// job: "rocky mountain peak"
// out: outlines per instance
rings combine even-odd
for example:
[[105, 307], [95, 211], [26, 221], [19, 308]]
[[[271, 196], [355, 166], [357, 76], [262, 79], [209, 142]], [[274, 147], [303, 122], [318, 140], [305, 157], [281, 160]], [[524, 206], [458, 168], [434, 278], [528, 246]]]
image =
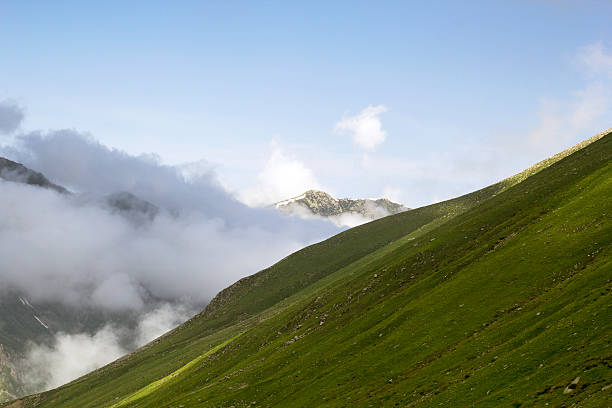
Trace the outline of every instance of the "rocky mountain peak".
[[359, 215], [371, 220], [409, 210], [409, 208], [401, 204], [395, 203], [385, 198], [375, 199], [361, 199], [345, 198], [337, 199], [324, 191], [314, 190], [309, 190], [301, 195], [293, 198], [275, 203], [274, 206], [281, 211], [287, 214], [308, 215], [315, 215], [325, 217], [335, 217], [345, 215]]

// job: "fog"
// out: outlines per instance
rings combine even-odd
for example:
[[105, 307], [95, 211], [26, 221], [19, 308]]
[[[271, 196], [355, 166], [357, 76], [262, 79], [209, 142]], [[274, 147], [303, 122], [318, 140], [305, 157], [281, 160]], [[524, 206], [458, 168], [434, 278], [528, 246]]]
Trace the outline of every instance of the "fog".
[[140, 346], [158, 337], [187, 319], [192, 312], [184, 308], [165, 304], [143, 315], [139, 324], [134, 329], [115, 325], [109, 323], [93, 333], [56, 333], [52, 345], [29, 343], [24, 357], [18, 363], [27, 390], [34, 392], [55, 388], [86, 374], [91, 371], [111, 362]]
[[[72, 130], [43, 133], [35, 132], [15, 135], [11, 143], [0, 147], [0, 155], [41, 172], [53, 182], [71, 190], [72, 194], [62, 194], [53, 190], [0, 180], [0, 268], [3, 287], [25, 294], [32, 303], [55, 302], [78, 308], [86, 307], [115, 313], [128, 312], [140, 315], [138, 328], [119, 327], [110, 322], [87, 333], [57, 333], [52, 344], [31, 344], [23, 366], [28, 384], [38, 390], [57, 386], [104, 364], [164, 333], [200, 309], [220, 290], [242, 277], [257, 272], [298, 249], [340, 232], [338, 227], [324, 220], [308, 220], [285, 216], [273, 209], [254, 209], [241, 204], [222, 188], [212, 171], [184, 177], [179, 168], [161, 164], [160, 159], [151, 155], [135, 157], [102, 145], [92, 138]], [[118, 192], [129, 193], [159, 209], [147, 217], [138, 216], [138, 209], [126, 211], [110, 207], [105, 197]]]
[[[0, 221], [0, 266], [5, 284], [24, 291], [33, 301], [54, 300], [74, 304], [87, 304], [112, 309], [141, 309], [149, 297], [174, 300], [181, 298], [203, 304], [220, 290], [243, 276], [254, 273], [302, 247], [338, 232], [338, 228], [322, 220], [303, 220], [296, 217], [286, 217], [272, 209], [252, 209], [238, 202], [217, 183], [212, 172], [185, 179], [177, 168], [163, 165], [150, 156], [136, 157], [111, 149], [73, 131], [59, 131], [44, 136], [36, 133], [19, 136], [17, 145], [5, 146], [0, 153], [46, 175], [54, 182], [70, 189], [77, 194], [65, 195], [32, 186], [4, 181], [0, 182], [0, 212], [4, 215]], [[159, 207], [159, 212], [148, 224], [135, 223], [124, 213], [109, 210], [98, 197], [118, 192], [129, 192]]]
[[[296, 203], [287, 207], [281, 207], [280, 211], [289, 216], [298, 217], [305, 220], [325, 220], [331, 222], [338, 227], [348, 227], [350, 228], [372, 221], [372, 219], [366, 217], [359, 213], [353, 212], [348, 212], [337, 215], [327, 216], [322, 216], [314, 213], [306, 207]], [[376, 206], [372, 204], [366, 204], [371, 212], [378, 218], [390, 215], [384, 208]]]

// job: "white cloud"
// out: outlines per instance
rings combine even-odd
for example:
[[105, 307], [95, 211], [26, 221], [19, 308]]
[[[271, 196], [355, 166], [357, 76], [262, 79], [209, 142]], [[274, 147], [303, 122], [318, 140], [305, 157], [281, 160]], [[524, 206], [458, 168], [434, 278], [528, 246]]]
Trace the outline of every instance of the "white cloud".
[[[75, 131], [66, 130], [45, 133], [35, 132], [17, 135], [14, 145], [0, 146], [0, 154], [43, 173], [55, 182], [69, 187], [75, 194], [66, 194], [25, 184], [0, 180], [0, 270], [2, 274], [1, 296], [9, 289], [21, 293], [33, 302], [49, 302], [102, 317], [101, 325], [86, 333], [58, 333], [49, 344], [32, 344], [23, 365], [26, 385], [31, 393], [58, 386], [107, 363], [165, 332], [187, 318], [194, 310], [198, 310], [222, 288], [242, 277], [256, 272], [304, 246], [338, 233], [340, 228], [322, 220], [302, 220], [285, 216], [272, 209], [253, 209], [239, 202], [220, 186], [213, 171], [201, 165], [187, 169], [164, 165], [153, 156], [132, 156], [122, 151], [111, 149]], [[160, 211], [145, 223], [133, 223], [132, 214], [112, 209], [104, 198], [115, 192], [128, 192], [155, 205]], [[296, 176], [295, 167], [285, 163], [286, 156], [278, 149], [273, 152], [270, 166], [291, 179]], [[140, 324], [128, 325], [124, 319], [137, 319]]]
[[605, 84], [604, 82], [598, 81], [599, 82], [589, 83], [585, 88], [574, 93], [574, 100], [571, 107], [570, 115], [568, 118], [571, 127], [577, 130], [581, 130], [588, 129], [589, 125], [605, 114], [609, 110], [612, 97], [612, 84]]
[[10, 100], [0, 101], [0, 133], [11, 133], [17, 129], [20, 125], [24, 117], [23, 109], [14, 102]]
[[576, 55], [580, 70], [590, 75], [582, 88], [572, 93], [565, 99], [541, 99], [538, 111], [538, 123], [528, 134], [528, 141], [531, 148], [544, 154], [551, 154], [587, 137], [611, 126], [610, 117], [612, 102], [612, 53], [607, 51], [601, 44], [597, 43], [581, 48]]
[[121, 327], [108, 324], [93, 333], [56, 333], [51, 344], [40, 344], [32, 343], [28, 344], [26, 355], [19, 365], [30, 392], [36, 392], [56, 388], [105, 365], [117, 359], [136, 348], [142, 346], [174, 328], [196, 313], [183, 305], [173, 305], [165, 303], [140, 317], [139, 322], [135, 327]]
[[120, 345], [120, 338], [115, 329], [110, 326], [106, 326], [93, 335], [84, 333], [74, 334], [59, 333], [55, 338], [55, 342], [52, 346], [31, 344], [27, 354], [27, 360], [23, 362], [25, 371], [24, 376], [29, 385], [35, 390], [56, 388], [104, 365], [109, 363], [125, 354], [126, 350]]
[[[22, 291], [34, 301], [57, 301], [71, 305], [88, 306], [104, 309], [145, 311], [155, 299], [172, 300], [188, 298], [201, 306], [223, 287], [271, 264], [297, 249], [336, 233], [338, 229], [328, 223], [290, 219], [271, 209], [252, 209], [238, 202], [220, 187], [211, 173], [187, 181], [178, 168], [162, 165], [147, 157], [136, 157], [106, 147], [73, 131], [63, 131], [41, 136], [37, 134], [20, 136], [21, 150], [5, 149], [12, 157], [75, 191], [87, 191], [93, 198], [83, 194], [66, 195], [22, 184], [0, 181], [0, 265], [3, 286]], [[159, 207], [159, 214], [144, 225], [136, 225], [124, 214], [111, 211], [96, 198], [118, 191], [126, 191]], [[274, 176], [274, 170], [289, 183], [303, 175], [303, 166], [287, 164], [281, 151], [276, 148], [264, 175]], [[227, 253], [241, 253], [240, 257], [228, 257]]]
[[604, 73], [609, 75], [612, 74], [612, 53], [605, 49], [605, 47], [600, 43], [594, 43], [586, 46], [579, 50], [578, 57], [579, 62], [592, 74], [599, 74]]
[[214, 167], [206, 160], [200, 160], [196, 161], [180, 164], [182, 165], [177, 166], [184, 178], [189, 181], [197, 180], [203, 177], [207, 177], [214, 173]]
[[345, 117], [335, 124], [334, 131], [337, 133], [347, 133], [351, 135], [355, 144], [361, 148], [368, 151], [372, 151], [385, 140], [387, 133], [382, 127], [381, 120], [379, 116], [390, 109], [383, 105], [369, 106], [362, 110], [357, 116]]
[[[358, 213], [345, 213], [338, 215], [325, 217], [315, 214], [309, 209], [300, 205], [291, 206], [291, 210], [286, 214], [289, 216], [303, 218], [301, 219], [320, 220], [326, 222], [330, 222], [341, 228], [347, 227], [350, 228], [372, 221], [372, 220]], [[389, 215], [387, 214], [382, 214], [381, 216]]]
[[157, 338], [186, 320], [195, 313], [183, 305], [177, 305], [173, 306], [167, 303], [144, 315], [141, 319], [138, 325], [138, 335], [136, 338], [136, 346], [141, 346]]
[[528, 138], [530, 143], [533, 148], [542, 148], [554, 142], [563, 136], [564, 121], [563, 116], [560, 111], [559, 103], [555, 101], [547, 99], [540, 100], [537, 114], [538, 120], [538, 125], [528, 133]]
[[382, 197], [390, 200], [397, 203], [403, 204], [402, 199], [403, 201], [404, 192], [402, 188], [395, 186], [387, 185], [383, 188], [383, 192]]
[[257, 176], [257, 184], [240, 192], [238, 195], [241, 201], [250, 206], [266, 206], [282, 200], [294, 197], [299, 195], [310, 189], [321, 189], [321, 186], [317, 180], [312, 170], [305, 165], [302, 161], [284, 151], [274, 140], [271, 144], [271, 153], [263, 169]]

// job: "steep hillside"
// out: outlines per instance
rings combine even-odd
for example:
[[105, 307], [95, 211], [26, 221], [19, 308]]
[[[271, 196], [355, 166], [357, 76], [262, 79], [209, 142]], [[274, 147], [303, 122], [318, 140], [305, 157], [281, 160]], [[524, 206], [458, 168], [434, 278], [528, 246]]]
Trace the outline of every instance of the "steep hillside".
[[612, 205], [612, 137], [608, 131], [581, 145], [488, 188], [452, 200], [387, 217], [347, 231], [321, 243], [298, 251], [270, 268], [242, 280], [221, 292], [201, 314], [140, 350], [63, 387], [8, 404], [12, 407], [170, 407], [453, 406], [610, 406], [612, 399]]

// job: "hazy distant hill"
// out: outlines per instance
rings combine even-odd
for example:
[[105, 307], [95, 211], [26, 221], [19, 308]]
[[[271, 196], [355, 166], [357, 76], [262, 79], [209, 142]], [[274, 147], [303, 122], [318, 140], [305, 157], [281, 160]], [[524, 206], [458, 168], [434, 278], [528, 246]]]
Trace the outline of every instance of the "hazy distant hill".
[[69, 191], [61, 186], [51, 183], [43, 174], [34, 171], [26, 167], [19, 163], [0, 157], [0, 178], [8, 181], [19, 182], [46, 188], [52, 189], [61, 193], [66, 193]]
[[292, 254], [276, 264], [221, 291], [199, 315], [141, 349], [60, 388], [7, 404], [10, 408], [49, 407], [395, 407], [503, 407], [559, 406], [610, 407], [612, 384], [612, 280], [612, 135], [607, 131], [509, 178], [464, 196], [387, 217], [351, 229]]

